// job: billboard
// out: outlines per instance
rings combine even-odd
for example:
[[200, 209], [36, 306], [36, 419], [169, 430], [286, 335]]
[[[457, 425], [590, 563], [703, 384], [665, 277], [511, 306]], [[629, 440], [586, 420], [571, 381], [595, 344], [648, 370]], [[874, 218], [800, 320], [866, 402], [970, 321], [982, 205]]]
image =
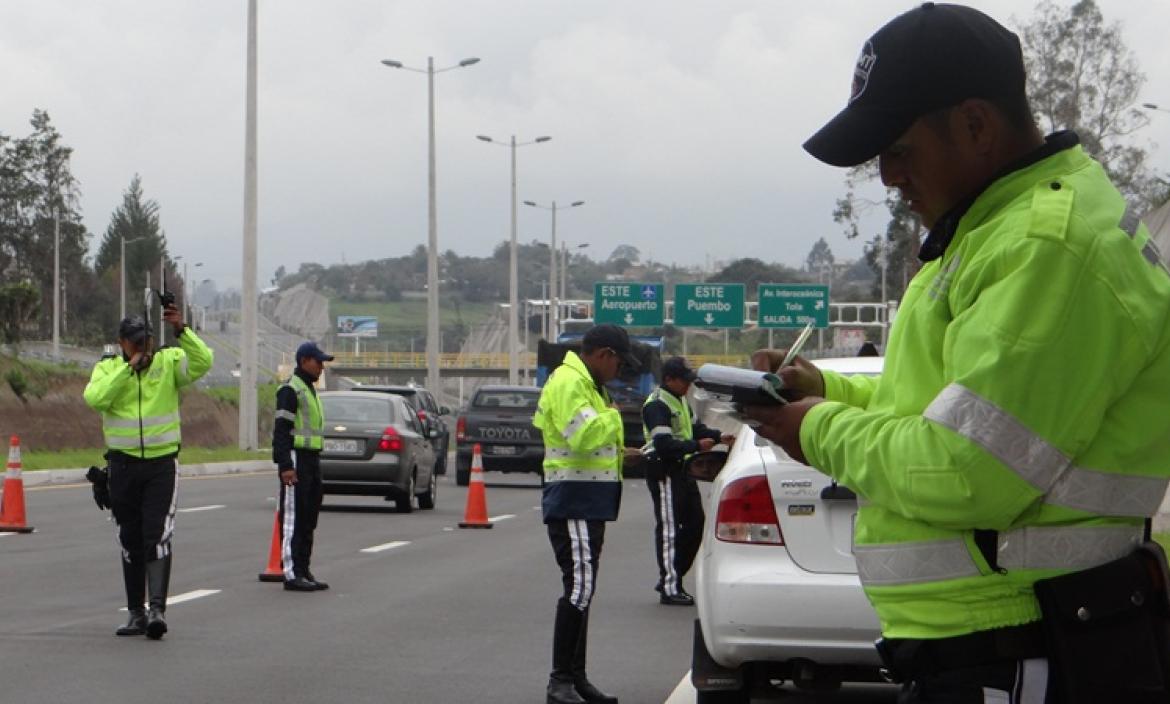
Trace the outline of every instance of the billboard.
[[377, 318], [374, 316], [337, 316], [337, 335], [340, 337], [377, 337], [378, 333]]

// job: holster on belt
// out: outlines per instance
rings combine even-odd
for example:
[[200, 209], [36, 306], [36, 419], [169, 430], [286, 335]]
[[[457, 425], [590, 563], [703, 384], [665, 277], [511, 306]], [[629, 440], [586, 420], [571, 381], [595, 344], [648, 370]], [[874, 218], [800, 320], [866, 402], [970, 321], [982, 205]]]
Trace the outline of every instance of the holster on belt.
[[1122, 702], [1129, 704], [1164, 704], [1170, 701], [1170, 576], [1165, 553], [1158, 543], [1146, 542], [1128, 556], [1094, 568], [1035, 582], [1034, 588], [1043, 614], [1042, 620], [1049, 654], [1050, 689], [1060, 702], [1075, 704]]

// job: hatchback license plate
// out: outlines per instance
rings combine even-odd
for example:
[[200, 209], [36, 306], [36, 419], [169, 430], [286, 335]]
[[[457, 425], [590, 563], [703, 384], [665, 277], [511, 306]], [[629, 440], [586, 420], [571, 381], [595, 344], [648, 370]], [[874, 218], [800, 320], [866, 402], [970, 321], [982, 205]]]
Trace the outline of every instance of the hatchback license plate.
[[499, 445], [501, 446], [492, 446], [492, 454], [497, 455], [513, 455], [517, 454], [517, 448], [514, 446]]
[[355, 439], [333, 439], [325, 438], [323, 445], [324, 451], [328, 452], [345, 453], [354, 454], [358, 452], [358, 441]]

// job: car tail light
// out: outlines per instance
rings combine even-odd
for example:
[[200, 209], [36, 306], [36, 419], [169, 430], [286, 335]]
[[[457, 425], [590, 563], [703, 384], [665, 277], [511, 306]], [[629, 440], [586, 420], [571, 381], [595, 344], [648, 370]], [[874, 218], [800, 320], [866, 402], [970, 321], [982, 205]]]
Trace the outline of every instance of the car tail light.
[[719, 502], [716, 519], [716, 538], [728, 542], [780, 545], [784, 543], [767, 478], [763, 474], [735, 480], [724, 488]]
[[403, 449], [403, 445], [401, 437], [398, 432], [394, 427], [387, 427], [383, 432], [378, 445], [378, 450], [384, 452], [399, 452]]
[[418, 419], [425, 425], [427, 421], [427, 412], [423, 409], [417, 409], [417, 415]]
[[466, 437], [466, 417], [461, 416], [457, 419], [456, 430], [456, 441], [464, 441]]

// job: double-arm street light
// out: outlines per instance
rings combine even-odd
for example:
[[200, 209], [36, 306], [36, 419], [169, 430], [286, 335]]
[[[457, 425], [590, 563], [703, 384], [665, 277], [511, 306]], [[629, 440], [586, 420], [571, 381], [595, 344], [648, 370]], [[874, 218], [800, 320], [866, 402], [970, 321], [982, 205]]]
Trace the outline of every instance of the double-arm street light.
[[509, 283], [509, 314], [508, 337], [509, 365], [509, 383], [514, 385], [518, 383], [518, 334], [517, 329], [518, 307], [517, 235], [516, 148], [550, 141], [551, 137], [541, 136], [527, 142], [517, 142], [515, 135], [511, 135], [510, 142], [506, 143], [483, 135], [478, 135], [477, 139], [488, 143], [510, 148], [511, 160], [511, 217]]
[[1165, 108], [1161, 107], [1157, 104], [1153, 103], [1143, 103], [1141, 107], [1151, 110], [1163, 112], [1170, 113], [1170, 109]]
[[479, 58], [467, 58], [452, 66], [439, 69], [434, 68], [433, 57], [428, 57], [426, 69], [406, 66], [399, 61], [387, 59], [380, 61], [383, 65], [393, 68], [426, 74], [428, 81], [428, 202], [427, 323], [426, 353], [427, 361], [427, 384], [433, 393], [439, 393], [439, 367], [438, 270], [437, 259], [438, 253], [437, 234], [434, 100], [434, 74], [473, 65], [479, 62]]
[[[550, 205], [544, 206], [532, 201], [524, 201], [524, 205], [550, 210], [552, 214], [551, 243], [550, 252], [550, 265], [549, 296], [551, 307], [549, 322], [549, 340], [555, 342], [559, 335], [558, 322], [559, 317], [557, 289], [557, 254], [556, 231], [556, 217], [558, 206], [556, 201], [552, 201]], [[584, 204], [584, 201], [575, 201], [566, 206], [561, 207], [578, 207]]]
[[[560, 290], [560, 297], [562, 301], [567, 300], [568, 296], [568, 286], [567, 282], [568, 278], [568, 247], [566, 242], [562, 241], [561, 263]], [[576, 249], [584, 249], [589, 247], [590, 243], [587, 242], [576, 245]]]

